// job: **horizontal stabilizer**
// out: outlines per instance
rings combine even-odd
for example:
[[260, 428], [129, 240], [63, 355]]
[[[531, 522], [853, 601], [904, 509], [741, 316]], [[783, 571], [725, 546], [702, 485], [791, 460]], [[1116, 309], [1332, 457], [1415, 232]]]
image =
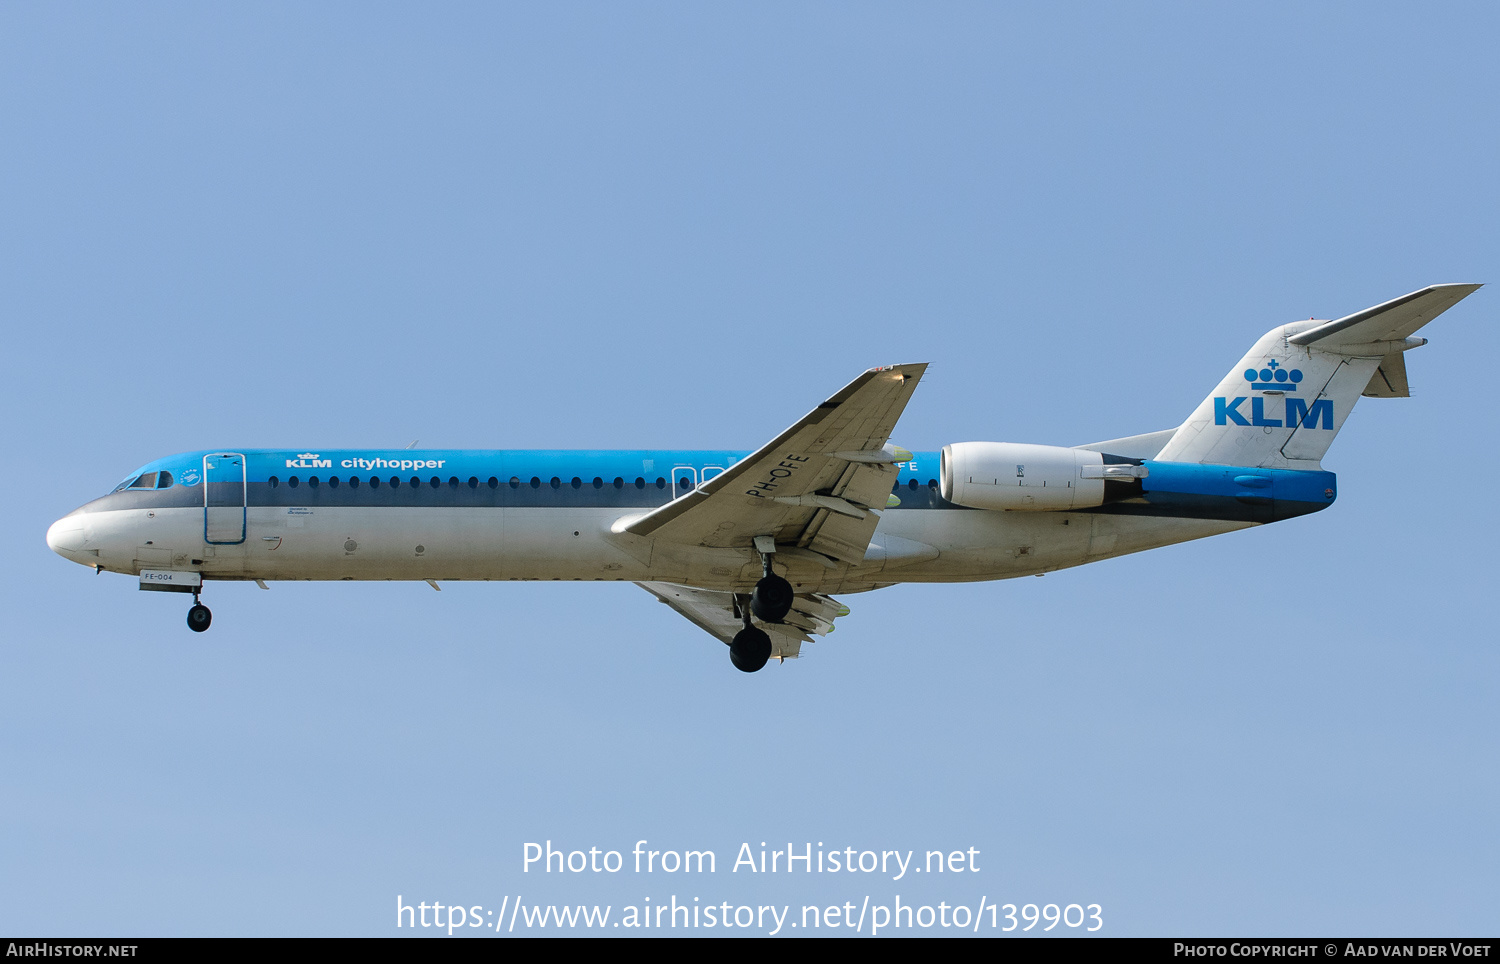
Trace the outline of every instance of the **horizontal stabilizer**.
[[1291, 336], [1288, 341], [1294, 345], [1338, 353], [1343, 349], [1383, 342], [1400, 342], [1481, 286], [1477, 284], [1447, 284], [1431, 286], [1336, 320], [1330, 321]]

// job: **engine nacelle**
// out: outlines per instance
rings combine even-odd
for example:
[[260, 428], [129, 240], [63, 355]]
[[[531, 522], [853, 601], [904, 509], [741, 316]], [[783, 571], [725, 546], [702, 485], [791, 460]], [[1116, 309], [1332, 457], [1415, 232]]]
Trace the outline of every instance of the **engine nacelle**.
[[941, 450], [941, 496], [948, 501], [966, 507], [1001, 510], [1068, 510], [1102, 505], [1105, 498], [1105, 479], [1108, 474], [1101, 453], [1062, 447], [1021, 443], [969, 442], [949, 444]]

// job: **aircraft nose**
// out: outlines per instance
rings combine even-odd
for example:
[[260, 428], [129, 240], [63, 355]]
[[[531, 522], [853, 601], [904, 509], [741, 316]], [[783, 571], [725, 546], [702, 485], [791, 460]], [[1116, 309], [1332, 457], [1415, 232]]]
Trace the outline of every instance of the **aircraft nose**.
[[46, 537], [49, 548], [66, 558], [72, 558], [72, 553], [82, 549], [85, 539], [84, 523], [80, 516], [70, 515], [56, 521], [50, 526]]

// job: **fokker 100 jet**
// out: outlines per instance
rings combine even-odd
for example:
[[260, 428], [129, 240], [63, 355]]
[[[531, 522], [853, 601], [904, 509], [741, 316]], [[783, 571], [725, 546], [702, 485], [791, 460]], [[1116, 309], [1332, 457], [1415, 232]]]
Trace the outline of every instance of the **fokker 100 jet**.
[[803, 643], [829, 632], [848, 609], [832, 597], [908, 582], [964, 582], [1032, 575], [1316, 512], [1335, 501], [1336, 483], [1320, 461], [1359, 397], [1407, 397], [1405, 351], [1427, 343], [1413, 333], [1480, 286], [1450, 283], [1429, 287], [1340, 319], [1283, 324], [1262, 336], [1179, 427], [1072, 447], [1002, 442], [961, 442], [914, 454], [889, 441], [927, 366], [911, 363], [866, 371], [761, 448], [745, 451], [606, 451], [218, 450], [170, 455], [135, 470], [111, 492], [62, 517], [46, 533], [52, 550], [92, 569], [135, 575], [144, 589], [192, 593], [187, 625], [201, 633], [212, 620], [199, 595], [208, 581], [333, 580], [551, 580], [629, 580], [728, 645], [732, 664], [746, 673], [799, 654]]

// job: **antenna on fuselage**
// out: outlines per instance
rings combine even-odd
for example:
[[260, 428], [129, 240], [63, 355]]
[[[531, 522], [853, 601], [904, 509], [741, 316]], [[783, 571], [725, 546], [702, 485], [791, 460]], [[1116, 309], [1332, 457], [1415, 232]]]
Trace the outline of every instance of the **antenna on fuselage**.
[[410, 444], [405, 447], [406, 450], [410, 450], [414, 449], [417, 445], [420, 439], [416, 440], [413, 440]]

